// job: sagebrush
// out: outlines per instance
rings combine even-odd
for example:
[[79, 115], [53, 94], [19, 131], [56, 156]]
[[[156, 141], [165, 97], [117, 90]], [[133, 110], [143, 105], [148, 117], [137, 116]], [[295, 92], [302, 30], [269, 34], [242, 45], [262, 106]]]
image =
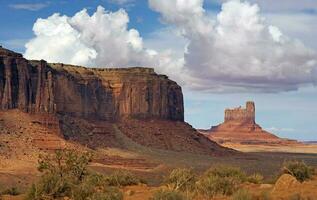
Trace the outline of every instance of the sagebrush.
[[306, 180], [308, 180], [312, 178], [314, 174], [314, 168], [309, 166], [305, 163], [302, 161], [286, 161], [288, 162], [284, 162], [282, 169], [282, 173], [286, 173], [291, 175], [295, 177], [298, 181], [302, 182]]
[[69, 150], [64, 150], [62, 151], [58, 151], [53, 155], [48, 155], [40, 156], [38, 168], [43, 174], [38, 182], [31, 187], [25, 199], [28, 200], [48, 200], [59, 199], [86, 200], [122, 200], [123, 198], [122, 192], [116, 188], [109, 185], [106, 178], [102, 175], [89, 172], [87, 167], [92, 157], [90, 153], [82, 153]]

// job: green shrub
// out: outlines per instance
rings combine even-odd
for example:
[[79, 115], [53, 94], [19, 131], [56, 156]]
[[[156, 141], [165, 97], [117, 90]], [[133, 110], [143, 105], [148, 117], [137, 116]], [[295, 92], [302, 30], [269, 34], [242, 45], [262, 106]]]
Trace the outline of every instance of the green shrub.
[[40, 155], [38, 163], [38, 171], [50, 174], [55, 174], [61, 177], [68, 177], [74, 179], [74, 181], [80, 181], [88, 174], [87, 167], [89, 163], [91, 160], [92, 156], [89, 152], [83, 153], [78, 152], [73, 150], [57, 150], [54, 155], [47, 154], [45, 155]]
[[198, 181], [197, 185], [197, 189], [199, 193], [209, 198], [211, 198], [219, 194], [224, 195], [230, 195], [235, 191], [238, 189], [237, 183], [235, 179], [233, 178], [227, 178], [229, 177], [222, 178], [214, 176], [207, 176], [209, 177], [204, 177], [200, 180]]
[[242, 189], [237, 191], [233, 194], [233, 195], [231, 199], [234, 200], [251, 200], [253, 199], [252, 196], [247, 190]]
[[90, 174], [87, 169], [87, 166], [90, 160], [90, 156], [87, 154], [82, 154], [69, 151], [59, 151], [53, 156], [42, 156], [39, 161], [39, 170], [44, 172], [37, 184], [33, 184], [26, 196], [26, 200], [48, 200], [61, 199], [65, 197], [74, 200], [122, 200], [124, 195], [116, 188], [109, 186], [107, 180], [103, 175], [95, 174]]
[[33, 184], [28, 193], [26, 199], [29, 200], [41, 200], [46, 198], [49, 199], [54, 199], [71, 195], [71, 183], [65, 179], [63, 179], [59, 176], [55, 174], [47, 174], [43, 176], [42, 176], [40, 180], [37, 184]]
[[75, 200], [85, 200], [89, 199], [89, 197], [93, 196], [95, 192], [95, 187], [91, 185], [87, 184], [79, 184], [81, 185], [74, 186], [72, 189], [72, 193], [70, 197]]
[[225, 166], [217, 166], [219, 167], [214, 167], [207, 170], [197, 183], [197, 190], [198, 192], [206, 197], [211, 198], [217, 195], [217, 194], [226, 195], [232, 195], [238, 188], [242, 182], [246, 181], [246, 175], [238, 168], [231, 167]]
[[197, 190], [198, 192], [206, 197], [210, 198], [215, 196], [219, 194], [224, 195], [232, 195], [238, 188], [240, 184], [246, 180], [246, 176], [245, 175], [240, 169], [231, 167], [224, 166], [220, 166], [218, 167], [212, 168], [206, 171], [204, 175], [201, 177], [197, 183]]
[[9, 188], [1, 192], [2, 195], [10, 195], [15, 196], [20, 194], [20, 193], [16, 187], [12, 187], [10, 188]]
[[150, 199], [151, 200], [185, 200], [185, 198], [180, 192], [173, 190], [160, 190], [156, 191]]
[[136, 177], [136, 176], [129, 172], [125, 171], [115, 171], [114, 173], [107, 177], [106, 176], [106, 181], [109, 186], [123, 186], [136, 185], [141, 183], [141, 180]]
[[108, 185], [107, 178], [103, 175], [95, 173], [87, 175], [83, 181], [85, 184], [92, 185], [95, 187], [104, 187]]
[[213, 167], [208, 170], [207, 170], [205, 174], [208, 176], [213, 176], [226, 178], [224, 177], [230, 177], [235, 179], [241, 182], [247, 181], [246, 180], [246, 175], [245, 173], [241, 171], [241, 169], [235, 167], [227, 166], [216, 166], [218, 167]]
[[247, 177], [247, 181], [250, 183], [258, 184], [262, 183], [264, 177], [260, 174], [259, 173], [255, 173]]
[[183, 191], [190, 191], [194, 189], [195, 188], [196, 176], [192, 170], [188, 169], [175, 169], [168, 175], [170, 176], [166, 177], [166, 183], [172, 190]]
[[303, 182], [303, 181], [311, 179], [314, 174], [314, 169], [303, 162], [301, 161], [288, 161], [283, 164], [282, 172], [285, 173], [289, 174], [295, 177], [298, 181]]

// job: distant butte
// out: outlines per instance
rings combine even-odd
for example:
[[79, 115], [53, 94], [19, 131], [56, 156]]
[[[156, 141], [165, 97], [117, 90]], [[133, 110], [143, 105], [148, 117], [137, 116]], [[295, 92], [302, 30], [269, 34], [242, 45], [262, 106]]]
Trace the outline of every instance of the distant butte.
[[210, 130], [200, 130], [200, 132], [207, 136], [210, 139], [220, 144], [228, 143], [247, 144], [267, 144], [272, 145], [289, 144], [298, 143], [293, 140], [284, 139], [277, 137], [277, 136], [262, 129], [260, 125], [257, 124], [255, 120], [255, 103], [251, 101], [248, 101], [245, 108], [240, 107], [232, 109], [226, 109], [225, 112], [224, 123], [220, 124], [216, 126], [212, 126]]

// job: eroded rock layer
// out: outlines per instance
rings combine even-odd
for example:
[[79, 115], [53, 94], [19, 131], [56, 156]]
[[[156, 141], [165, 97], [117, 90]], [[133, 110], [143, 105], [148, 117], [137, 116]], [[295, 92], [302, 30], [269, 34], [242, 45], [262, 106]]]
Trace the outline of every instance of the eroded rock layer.
[[21, 55], [5, 49], [0, 48], [0, 109], [5, 110], [17, 108], [25, 112], [36, 113], [51, 113], [72, 115], [78, 117], [99, 119], [110, 121], [115, 121], [125, 118], [154, 118], [178, 121], [183, 121], [183, 99], [181, 87], [177, 85], [174, 81], [169, 80], [167, 76], [156, 74], [152, 68], [137, 68], [95, 69], [59, 64], [50, 64], [44, 61], [29, 61], [25, 59]]

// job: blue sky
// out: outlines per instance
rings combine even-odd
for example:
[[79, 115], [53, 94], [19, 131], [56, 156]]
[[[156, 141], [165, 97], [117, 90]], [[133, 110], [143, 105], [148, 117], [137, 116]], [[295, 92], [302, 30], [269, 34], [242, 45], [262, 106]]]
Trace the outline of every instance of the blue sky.
[[[201, 6], [201, 0], [192, 0], [190, 7], [173, 3], [178, 0], [172, 0], [161, 3], [157, 0], [104, 0], [42, 1], [0, 0], [0, 43], [7, 48], [23, 53], [29, 57], [34, 57], [34, 49], [39, 49], [40, 53], [45, 51], [40, 43], [46, 36], [34, 34], [32, 29], [38, 18], [46, 19], [55, 13], [68, 16], [69, 20], [77, 13], [86, 7], [89, 16], [94, 14], [98, 6], [104, 7], [105, 12], [99, 11], [102, 16], [110, 12], [117, 13], [120, 8], [125, 10], [129, 19], [126, 30], [121, 33], [122, 40], [126, 39], [131, 29], [135, 29], [139, 35], [134, 35], [132, 41], [134, 50], [124, 46], [118, 49], [128, 48], [128, 56], [122, 54], [124, 62], [111, 62], [102, 56], [94, 58], [88, 57], [83, 63], [107, 66], [112, 64], [125, 65], [160, 65], [160, 60], [168, 60], [155, 70], [167, 74], [183, 86], [185, 102], [185, 119], [196, 128], [207, 128], [222, 122], [225, 108], [243, 105], [248, 100], [256, 101], [257, 113], [257, 122], [263, 127], [282, 137], [303, 140], [317, 140], [317, 90], [315, 86], [316, 59], [317, 43], [317, 2], [313, 0], [304, 0], [300, 2], [295, 0], [273, 1], [250, 0], [250, 5], [243, 2], [227, 4], [222, 8], [223, 0], [205, 0]], [[257, 30], [238, 32], [245, 27], [234, 29], [236, 24], [232, 25], [228, 21], [232, 20], [231, 15], [236, 14], [241, 18], [237, 23], [246, 20], [241, 14], [246, 12], [250, 12], [249, 16], [256, 20], [252, 26], [265, 26], [273, 38], [267, 40], [268, 45], [259, 44], [260, 50], [254, 49], [257, 53], [252, 56], [259, 60], [265, 60], [261, 65], [251, 66], [252, 61], [244, 63], [243, 57], [247, 55], [238, 48], [242, 45], [234, 46], [235, 39], [228, 44], [218, 46], [213, 43], [220, 40], [226, 44], [226, 38], [222, 35], [214, 36], [214, 30], [204, 29], [200, 32], [194, 32], [201, 27], [194, 27], [211, 19], [205, 26], [216, 27], [215, 30], [230, 31], [224, 34], [229, 39], [235, 37], [245, 39], [246, 33], [248, 37], [257, 34]], [[155, 51], [156, 60], [144, 61], [140, 57], [149, 56], [147, 50]], [[278, 59], [267, 51], [283, 50], [285, 56]], [[202, 37], [204, 41], [214, 41], [212, 44], [206, 43], [206, 48], [195, 45]], [[84, 46], [83, 52], [102, 48], [96, 44], [95, 46]], [[276, 72], [276, 68], [270, 68], [275, 61], [280, 63], [281, 70]], [[77, 31], [82, 34], [90, 34], [89, 26]], [[218, 53], [226, 50], [231, 51], [232, 60], [223, 53]], [[112, 39], [100, 37], [105, 46]], [[248, 46], [252, 42], [262, 42], [261, 38], [246, 42]], [[32, 39], [28, 50], [24, 45]], [[253, 7], [254, 3], [258, 4], [260, 11]], [[54, 59], [64, 59], [59, 55], [55, 55]], [[270, 26], [278, 27], [278, 31], [274, 31]], [[86, 41], [82, 42], [77, 43], [81, 48]], [[313, 69], [307, 74], [302, 71]], [[281, 39], [279, 32], [286, 36]], [[47, 20], [43, 25], [47, 24], [53, 20]], [[239, 8], [242, 13], [234, 12]], [[296, 41], [301, 41], [302, 45], [298, 45]], [[263, 29], [262, 34], [269, 34]], [[120, 17], [127, 16], [121, 12]], [[115, 20], [120, 18], [111, 18], [110, 21]], [[63, 61], [73, 62], [75, 59]], [[237, 67], [229, 68], [237, 63]], [[298, 51], [291, 51], [292, 47]], [[222, 69], [227, 66], [228, 71]], [[260, 21], [265, 17], [265, 22]], [[54, 37], [49, 40], [54, 42]], [[247, 46], [245, 49], [254, 47]]]

